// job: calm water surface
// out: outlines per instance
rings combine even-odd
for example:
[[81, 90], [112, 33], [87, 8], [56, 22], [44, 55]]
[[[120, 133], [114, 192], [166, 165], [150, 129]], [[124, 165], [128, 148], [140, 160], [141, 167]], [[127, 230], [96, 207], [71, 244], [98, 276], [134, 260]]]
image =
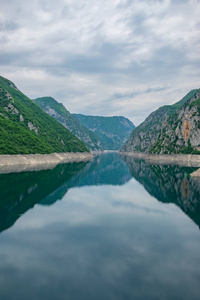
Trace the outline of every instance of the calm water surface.
[[142, 161], [126, 157], [122, 159], [116, 154], [106, 154], [86, 163], [79, 163], [60, 165], [51, 170], [0, 175], [0, 299], [46, 299], [85, 300], [124, 299], [153, 300], [160, 299], [168, 300], [200, 299], [200, 183], [188, 176], [194, 169], [185, 167], [149, 165]]

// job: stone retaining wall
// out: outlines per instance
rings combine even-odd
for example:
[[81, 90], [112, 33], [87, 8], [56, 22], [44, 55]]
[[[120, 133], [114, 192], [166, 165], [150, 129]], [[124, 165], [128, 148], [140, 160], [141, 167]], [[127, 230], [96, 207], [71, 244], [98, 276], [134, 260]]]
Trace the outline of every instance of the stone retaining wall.
[[48, 154], [18, 155], [0, 155], [0, 173], [6, 173], [15, 172], [39, 170], [45, 169], [49, 169], [54, 168], [57, 164], [68, 163], [74, 162], [87, 161], [93, 158], [93, 157], [92, 153], [84, 152], [80, 152], [74, 153], [71, 152], [67, 153], [56, 153]]
[[119, 152], [119, 153], [122, 157], [123, 155], [127, 156], [131, 156], [136, 158], [143, 159], [147, 162], [157, 164], [155, 163], [162, 164], [176, 164], [184, 166], [199, 167], [200, 167], [200, 155], [182, 154], [150, 154], [139, 152]]

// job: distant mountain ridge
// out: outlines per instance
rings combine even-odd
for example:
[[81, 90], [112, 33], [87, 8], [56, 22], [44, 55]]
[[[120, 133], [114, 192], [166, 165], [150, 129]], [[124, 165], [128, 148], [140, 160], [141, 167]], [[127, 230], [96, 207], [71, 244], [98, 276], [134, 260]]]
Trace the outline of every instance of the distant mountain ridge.
[[139, 125], [131, 134], [129, 139], [121, 149], [122, 152], [139, 152], [168, 154], [172, 153], [179, 154], [177, 153], [190, 154], [200, 154], [200, 89], [195, 89], [190, 92], [178, 102], [172, 105], [167, 105], [160, 108], [149, 115], [142, 124]]
[[30, 154], [41, 153], [41, 154], [57, 152], [81, 152], [88, 151], [87, 147], [77, 138], [63, 126], [45, 113], [17, 88], [14, 83], [0, 76], [0, 150], [0, 154]]
[[128, 139], [132, 131], [135, 127], [135, 125], [128, 119], [122, 116], [105, 117], [99, 116], [93, 116], [78, 114], [73, 114], [74, 117], [83, 125], [96, 134], [99, 139], [104, 150], [119, 150], [122, 146]]
[[43, 97], [34, 99], [33, 98], [33, 102], [38, 105], [41, 109], [60, 123], [72, 133], [86, 144], [86, 146], [92, 150], [101, 150], [103, 149], [100, 142], [98, 138], [93, 132], [89, 130], [85, 127], [66, 109], [62, 103], [57, 102], [54, 98], [50, 97]]

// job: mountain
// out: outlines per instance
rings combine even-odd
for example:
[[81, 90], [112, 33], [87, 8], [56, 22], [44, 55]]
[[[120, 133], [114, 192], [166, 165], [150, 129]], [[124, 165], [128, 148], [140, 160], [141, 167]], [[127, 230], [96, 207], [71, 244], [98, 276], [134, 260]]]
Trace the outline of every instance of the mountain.
[[80, 114], [73, 114], [74, 117], [82, 124], [90, 130], [94, 132], [97, 136], [99, 139], [104, 150], [119, 150], [122, 146], [128, 139], [130, 135], [130, 134], [135, 127], [133, 123], [131, 121], [124, 117], [120, 116], [106, 117], [98, 116], [88, 116]]
[[25, 154], [63, 152], [79, 152], [88, 151], [85, 145], [63, 126], [45, 113], [42, 110], [20, 91], [17, 88], [14, 83], [0, 76], [0, 129], [1, 127], [0, 136], [0, 154]]
[[87, 146], [89, 148], [92, 150], [102, 150], [102, 147], [98, 138], [93, 132], [89, 130], [80, 123], [63, 105], [63, 104], [57, 102], [54, 98], [50, 97], [43, 97], [35, 99], [34, 98], [33, 102], [38, 105], [41, 109], [60, 123], [77, 137], [84, 142]]
[[190, 91], [182, 100], [172, 105], [168, 105], [161, 107], [157, 110], [149, 115], [144, 122], [137, 127], [131, 134], [129, 139], [120, 151], [133, 152], [143, 152], [168, 154], [172, 153], [195, 154], [200, 154], [200, 89]]

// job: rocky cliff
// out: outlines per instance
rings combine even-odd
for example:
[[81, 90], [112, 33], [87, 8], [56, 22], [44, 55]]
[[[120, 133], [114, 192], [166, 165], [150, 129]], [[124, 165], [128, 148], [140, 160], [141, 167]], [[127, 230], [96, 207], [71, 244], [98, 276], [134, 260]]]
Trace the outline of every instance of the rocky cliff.
[[120, 116], [107, 117], [97, 116], [91, 116], [79, 114], [73, 114], [76, 119], [82, 124], [90, 130], [96, 134], [99, 139], [104, 150], [119, 150], [122, 146], [128, 139], [130, 135], [130, 134], [135, 127], [133, 123], [128, 119], [124, 117]]
[[122, 147], [121, 151], [132, 152], [143, 152], [168, 154], [171, 153], [181, 153], [185, 154], [189, 153], [194, 154], [200, 154], [200, 90], [192, 90], [181, 100], [173, 105], [167, 105], [160, 108], [148, 116], [145, 121], [132, 132], [130, 138], [126, 144]]
[[89, 149], [94, 150], [101, 150], [103, 149], [100, 142], [98, 138], [93, 132], [89, 130], [85, 127], [64, 107], [62, 103], [58, 103], [54, 98], [50, 97], [43, 97], [35, 99], [34, 98], [33, 102], [38, 105], [41, 109], [60, 123], [77, 137], [85, 143]]

